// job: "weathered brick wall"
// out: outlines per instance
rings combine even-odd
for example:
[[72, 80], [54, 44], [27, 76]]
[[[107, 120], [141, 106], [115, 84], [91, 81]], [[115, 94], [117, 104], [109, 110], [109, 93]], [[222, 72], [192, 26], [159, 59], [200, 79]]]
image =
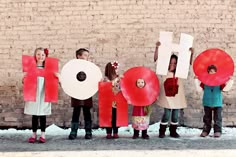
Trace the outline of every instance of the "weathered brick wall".
[[[88, 47], [91, 51], [91, 60], [101, 67], [102, 71], [104, 71], [105, 64], [110, 61], [117, 60], [121, 63], [121, 73], [130, 68], [130, 67], [143, 65], [155, 70], [155, 64], [153, 61], [153, 54], [155, 47], [155, 43], [158, 39], [160, 31], [171, 31], [175, 32], [175, 41], [177, 42], [181, 32], [188, 33], [194, 36], [194, 40], [195, 56], [207, 48], [217, 47], [226, 50], [234, 59], [236, 56], [236, 39], [236, 0], [230, 0], [134, 0], [39, 0], [0, 0], [0, 58], [1, 62], [0, 67], [0, 126], [31, 127], [31, 117], [23, 114], [24, 103], [22, 99], [22, 77], [21, 58], [22, 54], [31, 55], [36, 47], [48, 47], [51, 55], [49, 56], [59, 58], [60, 62], [60, 69], [68, 61], [74, 57], [75, 50], [81, 47]], [[183, 125], [198, 127], [202, 126], [202, 119], [203, 113], [201, 103], [201, 95], [196, 92], [194, 88], [193, 73], [191, 68], [189, 78], [185, 83], [186, 95], [188, 103], [188, 108], [184, 110], [183, 118], [181, 121]], [[58, 104], [53, 105], [53, 114], [48, 117], [48, 124], [54, 123], [60, 126], [69, 126], [71, 118], [70, 98], [60, 89], [59, 99]], [[223, 115], [224, 125], [235, 125], [236, 117], [235, 97], [236, 85], [234, 85], [232, 90], [225, 94], [225, 102]], [[163, 111], [155, 106], [152, 122], [159, 120], [162, 112]], [[96, 109], [94, 109], [94, 117], [96, 123]], [[97, 101], [94, 102], [96, 107]]]

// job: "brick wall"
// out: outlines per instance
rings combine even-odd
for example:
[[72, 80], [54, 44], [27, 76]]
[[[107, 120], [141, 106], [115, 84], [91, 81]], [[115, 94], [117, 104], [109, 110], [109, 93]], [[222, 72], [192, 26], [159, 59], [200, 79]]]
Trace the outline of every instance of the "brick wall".
[[[235, 59], [236, 41], [236, 1], [234, 0], [164, 0], [67, 0], [0, 0], [0, 59], [1, 63], [0, 70], [0, 127], [9, 126], [20, 127], [29, 127], [31, 124], [31, 117], [23, 114], [24, 103], [22, 99], [22, 85], [21, 80], [22, 76], [21, 59], [22, 54], [31, 55], [36, 47], [45, 47], [49, 48], [50, 56], [59, 58], [60, 62], [60, 70], [67, 61], [73, 58], [75, 50], [81, 47], [88, 47], [91, 51], [91, 60], [101, 67], [102, 71], [104, 71], [105, 64], [110, 61], [117, 60], [121, 63], [121, 73], [133, 66], [143, 65], [155, 70], [155, 64], [153, 61], [153, 54], [160, 31], [171, 31], [175, 32], [175, 41], [177, 42], [181, 32], [187, 33], [194, 36], [194, 40], [195, 56], [207, 48], [217, 47], [225, 50]], [[201, 103], [201, 95], [196, 92], [194, 88], [193, 73], [191, 69], [189, 79], [185, 81], [186, 96], [188, 103], [188, 108], [183, 111], [182, 124], [189, 126], [201, 127], [203, 113]], [[58, 104], [53, 105], [53, 114], [48, 117], [48, 125], [53, 123], [65, 127], [69, 126], [71, 118], [71, 111], [69, 97], [60, 89], [59, 99]], [[236, 84], [230, 92], [224, 94], [224, 111], [223, 116], [224, 125], [235, 125], [236, 117], [235, 96]], [[159, 120], [161, 116], [162, 110], [155, 106], [152, 122]], [[95, 107], [94, 112], [95, 124], [97, 111]]]

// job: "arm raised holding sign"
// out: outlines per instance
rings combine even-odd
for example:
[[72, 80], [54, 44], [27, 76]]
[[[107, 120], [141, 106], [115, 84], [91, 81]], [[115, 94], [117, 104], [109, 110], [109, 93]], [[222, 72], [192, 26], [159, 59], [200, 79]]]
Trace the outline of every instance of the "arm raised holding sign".
[[158, 49], [161, 44], [159, 41], [156, 43], [156, 48], [154, 54], [154, 62], [156, 62], [158, 58]]
[[188, 75], [189, 66], [192, 62], [192, 59], [194, 51], [192, 47], [193, 38], [189, 35], [181, 33], [181, 36], [179, 44], [173, 43], [172, 40], [173, 32], [160, 32], [160, 36], [159, 41], [156, 42], [156, 46], [154, 54], [154, 62], [158, 61], [157, 62], [157, 67], [156, 72], [162, 80], [160, 86], [160, 94], [157, 100], [158, 105], [164, 108], [164, 113], [161, 120], [159, 134], [159, 138], [164, 138], [166, 129], [169, 121], [171, 118], [170, 127], [170, 136], [176, 138], [180, 137], [176, 131], [178, 124], [178, 118], [179, 110], [187, 107], [185, 96], [184, 88], [181, 77], [182, 78], [186, 79]]

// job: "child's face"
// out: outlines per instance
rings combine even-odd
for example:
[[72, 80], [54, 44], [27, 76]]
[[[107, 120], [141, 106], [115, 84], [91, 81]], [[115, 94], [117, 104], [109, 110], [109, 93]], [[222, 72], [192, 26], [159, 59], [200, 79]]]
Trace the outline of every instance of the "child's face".
[[46, 56], [43, 50], [37, 50], [35, 54], [35, 56], [37, 63], [43, 63], [45, 61], [46, 57]]
[[216, 70], [214, 69], [210, 69], [209, 72], [209, 74], [215, 74], [216, 72]]
[[176, 69], [177, 62], [175, 58], [172, 58], [169, 65], [169, 71], [172, 72]]
[[80, 59], [88, 60], [89, 54], [89, 52], [85, 51], [81, 53], [83, 54], [81, 55], [77, 55], [77, 58]]
[[142, 79], [138, 79], [136, 84], [138, 88], [143, 88], [145, 85], [145, 81]]

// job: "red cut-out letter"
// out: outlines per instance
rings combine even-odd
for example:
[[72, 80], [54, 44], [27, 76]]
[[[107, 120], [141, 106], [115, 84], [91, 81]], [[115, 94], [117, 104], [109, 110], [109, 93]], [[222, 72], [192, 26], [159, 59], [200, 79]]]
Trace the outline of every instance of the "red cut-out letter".
[[54, 75], [55, 72], [58, 72], [58, 60], [54, 58], [46, 58], [45, 63], [45, 65], [44, 69], [38, 69], [36, 66], [36, 64], [35, 57], [31, 56], [27, 56], [23, 55], [22, 58], [23, 72], [25, 72], [27, 73], [24, 79], [23, 91], [24, 95], [24, 100], [27, 101], [36, 101], [37, 80], [37, 76], [41, 76], [45, 78], [45, 102], [57, 102], [58, 98], [58, 77], [57, 79]]
[[54, 58], [48, 58], [47, 56], [45, 63], [45, 102], [57, 102], [58, 100], [58, 78], [54, 76], [56, 75], [53, 73], [58, 72], [58, 59]]
[[99, 111], [99, 123], [100, 127], [111, 127], [112, 113], [112, 102], [114, 99], [114, 94], [112, 92], [112, 83], [110, 82], [99, 82], [99, 91], [98, 95]]
[[116, 125], [119, 126], [127, 126], [128, 124], [128, 105], [127, 101], [124, 97], [122, 93], [123, 92], [119, 92], [116, 96], [115, 94], [115, 100], [117, 104], [117, 120]]
[[117, 110], [117, 114], [116, 121], [117, 126], [127, 126], [128, 124], [128, 105], [126, 100], [123, 96], [121, 92], [115, 95], [114, 94], [112, 91], [112, 83], [110, 82], [99, 82], [99, 94], [98, 98], [99, 102], [99, 121], [100, 127], [111, 127], [112, 125], [112, 102], [115, 101], [116, 101]]

